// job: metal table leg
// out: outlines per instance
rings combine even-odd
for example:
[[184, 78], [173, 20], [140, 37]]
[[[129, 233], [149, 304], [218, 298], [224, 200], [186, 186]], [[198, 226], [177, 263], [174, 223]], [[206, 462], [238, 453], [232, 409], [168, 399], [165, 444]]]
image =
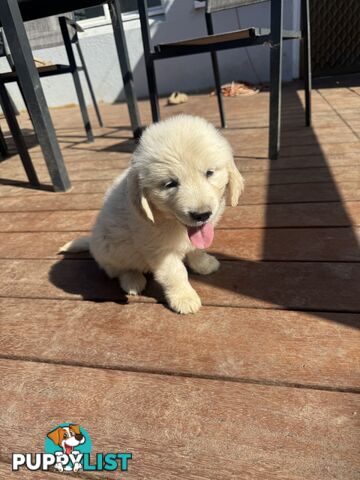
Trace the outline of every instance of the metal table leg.
[[123, 81], [127, 104], [134, 137], [137, 138], [141, 135], [142, 130], [136, 95], [135, 92], [133, 75], [131, 70], [125, 36], [121, 16], [120, 0], [112, 0], [108, 2], [111, 15], [112, 22], [115, 40]]
[[55, 132], [43, 92], [38, 73], [33, 60], [31, 50], [22, 19], [17, 0], [0, 0], [0, 21], [4, 30], [12, 56], [14, 64], [22, 90], [26, 98], [28, 108], [38, 140], [42, 149], [47, 166], [55, 191], [65, 191], [71, 186], [61, 152], [57, 141]]

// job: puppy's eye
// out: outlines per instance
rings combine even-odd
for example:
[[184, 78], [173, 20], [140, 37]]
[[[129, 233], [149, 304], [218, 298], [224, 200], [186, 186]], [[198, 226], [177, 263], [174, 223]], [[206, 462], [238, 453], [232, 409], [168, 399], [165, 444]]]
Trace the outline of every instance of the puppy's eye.
[[212, 169], [208, 170], [207, 170], [205, 175], [206, 175], [207, 178], [211, 177], [214, 173], [214, 170], [210, 170]]
[[68, 434], [66, 433], [64, 433], [63, 438], [68, 438]]
[[164, 188], [166, 189], [170, 189], [175, 188], [179, 186], [179, 182], [176, 180], [171, 180], [169, 181], [164, 184]]

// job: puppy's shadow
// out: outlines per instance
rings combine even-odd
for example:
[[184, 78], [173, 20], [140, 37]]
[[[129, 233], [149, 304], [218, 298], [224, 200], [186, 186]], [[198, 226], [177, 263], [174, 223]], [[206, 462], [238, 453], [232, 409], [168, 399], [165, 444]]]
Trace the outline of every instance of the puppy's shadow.
[[[201, 275], [190, 272], [190, 281], [206, 305], [210, 305], [259, 307], [264, 308], [274, 307], [287, 310], [310, 310], [312, 314], [328, 320], [340, 322], [359, 329], [358, 318], [352, 315], [334, 316], [332, 312], [347, 312], [358, 311], [359, 300], [354, 294], [355, 290], [353, 279], [340, 277], [342, 265], [329, 266], [326, 264], [321, 267], [322, 276], [327, 280], [319, 284], [319, 269], [296, 262], [251, 261], [218, 252], [212, 252], [221, 261], [221, 268], [211, 275]], [[156, 302], [164, 304], [164, 308], [168, 308], [161, 287], [154, 280], [151, 275], [147, 276], [147, 287], [140, 297], [128, 297], [121, 288], [117, 279], [110, 280], [107, 276], [90, 257], [74, 258], [74, 256], [66, 256], [52, 266], [49, 276], [51, 283], [68, 294], [68, 298], [81, 298], [88, 301], [101, 302], [114, 302], [119, 304]], [[344, 292], [341, 296], [336, 295], [342, 285]]]
[[[66, 255], [53, 265], [49, 272], [49, 279], [51, 283], [64, 292], [69, 293], [69, 298], [74, 297], [80, 297], [84, 300], [98, 302], [102, 302], [111, 301], [120, 304], [129, 304], [128, 297], [121, 288], [117, 279], [110, 279], [103, 270], [101, 270], [93, 259], [87, 255], [76, 256], [71, 255]], [[145, 301], [152, 301], [164, 302], [164, 300], [160, 286], [153, 280], [151, 276], [147, 276], [147, 286], [141, 297]]]

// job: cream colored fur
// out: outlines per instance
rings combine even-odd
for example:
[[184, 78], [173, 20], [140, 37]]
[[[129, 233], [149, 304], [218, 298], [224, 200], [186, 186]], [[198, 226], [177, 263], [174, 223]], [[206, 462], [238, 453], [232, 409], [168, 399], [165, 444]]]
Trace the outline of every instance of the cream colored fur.
[[[180, 115], [152, 125], [145, 131], [135, 152], [130, 168], [117, 178], [107, 193], [90, 238], [84, 237], [66, 244], [61, 251], [79, 251], [89, 249], [98, 264], [112, 278], [118, 278], [121, 286], [128, 294], [139, 295], [146, 285], [144, 273], [151, 272], [163, 288], [169, 305], [174, 311], [185, 314], [197, 312], [201, 305], [201, 300], [189, 281], [185, 261], [193, 271], [202, 274], [210, 274], [219, 268], [218, 260], [204, 251], [194, 248], [188, 237], [187, 226], [197, 225], [188, 212], [212, 212], [209, 221], [216, 224], [223, 212], [225, 205], [225, 190], [228, 185], [230, 204], [235, 206], [243, 189], [243, 179], [235, 165], [230, 145], [212, 125], [202, 118], [185, 115]], [[179, 186], [169, 188], [169, 181], [178, 180]], [[209, 170], [215, 173], [207, 176]]]

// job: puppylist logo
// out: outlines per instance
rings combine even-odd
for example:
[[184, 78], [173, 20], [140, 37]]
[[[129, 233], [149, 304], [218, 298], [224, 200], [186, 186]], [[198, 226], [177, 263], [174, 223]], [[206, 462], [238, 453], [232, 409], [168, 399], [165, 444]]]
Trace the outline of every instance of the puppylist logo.
[[124, 472], [128, 470], [128, 461], [132, 459], [132, 453], [96, 453], [91, 456], [92, 446], [92, 442], [88, 433], [82, 426], [67, 422], [59, 425], [47, 433], [44, 444], [44, 449], [45, 453], [12, 453], [12, 471], [19, 471], [22, 467], [32, 471], [46, 471], [54, 469], [60, 472], [99, 471], [114, 471], [118, 469]]

